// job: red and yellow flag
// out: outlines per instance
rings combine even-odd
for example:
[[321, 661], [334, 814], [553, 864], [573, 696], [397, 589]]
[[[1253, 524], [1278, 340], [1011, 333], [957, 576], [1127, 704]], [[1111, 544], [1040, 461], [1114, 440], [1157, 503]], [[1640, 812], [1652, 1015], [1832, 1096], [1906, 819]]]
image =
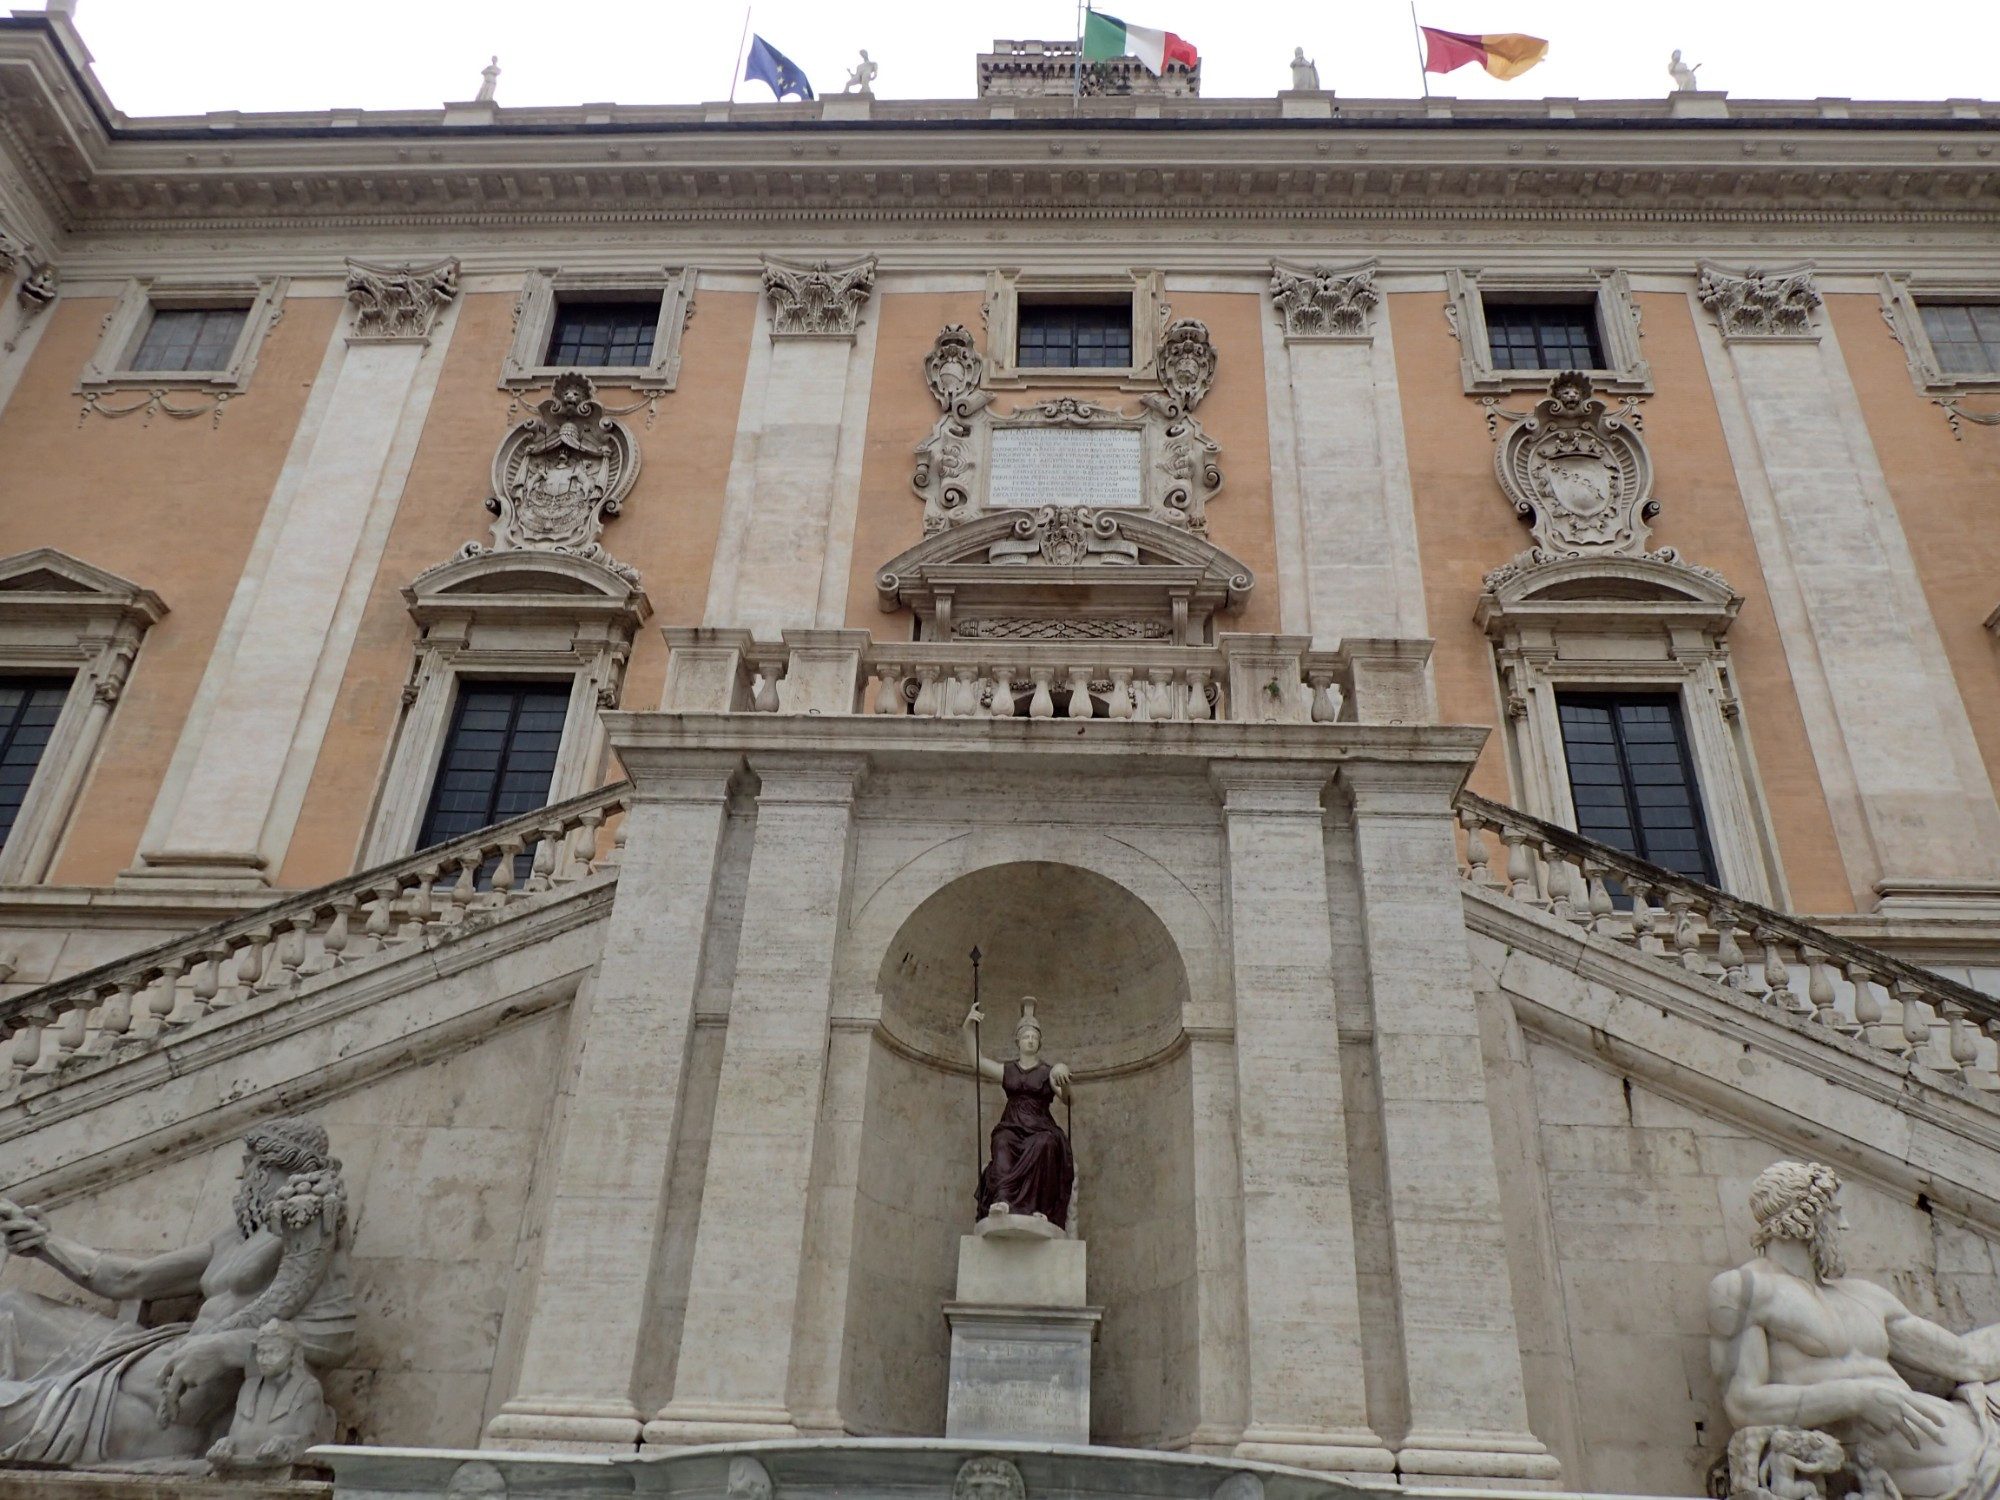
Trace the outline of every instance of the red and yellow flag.
[[1425, 42], [1424, 68], [1426, 72], [1447, 73], [1469, 63], [1478, 63], [1493, 77], [1504, 80], [1516, 78], [1547, 57], [1548, 45], [1546, 40], [1518, 33], [1477, 35], [1452, 32], [1428, 26], [1419, 26]]

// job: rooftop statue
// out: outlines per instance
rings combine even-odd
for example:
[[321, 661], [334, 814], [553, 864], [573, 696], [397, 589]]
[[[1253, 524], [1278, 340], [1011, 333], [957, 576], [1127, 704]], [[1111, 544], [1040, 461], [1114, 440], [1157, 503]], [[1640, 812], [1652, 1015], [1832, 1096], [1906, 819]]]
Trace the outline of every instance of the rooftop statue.
[[982, 1219], [990, 1213], [1043, 1217], [1058, 1228], [1066, 1228], [1074, 1171], [1070, 1142], [1053, 1117], [1050, 1107], [1057, 1096], [1068, 1097], [1071, 1071], [1061, 1062], [1051, 1065], [1041, 1060], [1041, 1031], [1032, 997], [1024, 997], [1016, 1032], [1019, 1060], [1002, 1064], [980, 1053], [974, 1028], [985, 1019], [981, 1007], [975, 1002], [963, 1024], [968, 1056], [980, 1077], [1000, 1082], [1008, 1101], [990, 1137], [990, 1156], [979, 1182], [977, 1208]]
[[[1839, 1177], [1823, 1164], [1781, 1161], [1765, 1169], [1750, 1188], [1758, 1257], [1713, 1279], [1708, 1294], [1711, 1358], [1735, 1434], [1730, 1443], [1731, 1492], [1787, 1500], [1808, 1500], [1825, 1493], [1821, 1476], [1847, 1469], [1855, 1483], [1835, 1488], [1835, 1499], [1900, 1495], [1905, 1500], [1991, 1500], [2000, 1495], [2000, 1407], [1984, 1382], [2000, 1380], [2000, 1324], [1959, 1335], [1914, 1314], [1890, 1291], [1847, 1274], [1840, 1243], [1846, 1224], [1838, 1202]], [[1904, 1372], [1954, 1388], [1949, 1400], [1914, 1389]]]
[[1673, 80], [1676, 91], [1693, 91], [1699, 87], [1696, 76], [1699, 65], [1690, 66], [1683, 61], [1681, 49], [1674, 49], [1671, 55], [1668, 70]]
[[487, 67], [481, 70], [482, 82], [473, 102], [494, 102], [498, 79], [501, 71], [495, 54]]
[[1292, 88], [1296, 91], [1318, 91], [1321, 87], [1315, 62], [1306, 59], [1302, 47], [1295, 47], [1294, 56], [1290, 63], [1292, 75]]
[[858, 64], [850, 70], [842, 92], [859, 92], [865, 94], [872, 92], [872, 85], [879, 72], [879, 65], [870, 58], [866, 49], [860, 49]]
[[304, 1415], [317, 1399], [288, 1358], [280, 1365], [275, 1345], [265, 1348], [259, 1382], [276, 1384], [244, 1414], [235, 1405], [246, 1374], [260, 1369], [260, 1335], [275, 1319], [290, 1325], [305, 1360], [322, 1368], [340, 1363], [354, 1348], [356, 1320], [348, 1273], [344, 1185], [324, 1129], [303, 1119], [279, 1119], [248, 1132], [233, 1222], [200, 1244], [143, 1259], [115, 1256], [51, 1232], [43, 1210], [0, 1199], [0, 1241], [10, 1254], [37, 1258], [83, 1289], [115, 1302], [200, 1296], [194, 1321], [149, 1327], [17, 1289], [0, 1292], [0, 1462], [83, 1467], [151, 1460], [197, 1460], [228, 1433], [233, 1411], [259, 1430], [251, 1455], [282, 1433], [258, 1425]]

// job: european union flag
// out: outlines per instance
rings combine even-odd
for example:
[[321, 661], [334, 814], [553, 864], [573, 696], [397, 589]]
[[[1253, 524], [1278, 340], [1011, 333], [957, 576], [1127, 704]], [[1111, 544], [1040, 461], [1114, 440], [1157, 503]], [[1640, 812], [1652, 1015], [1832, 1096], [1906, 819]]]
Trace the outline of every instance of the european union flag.
[[816, 96], [803, 70], [759, 36], [754, 36], [747, 57], [744, 81], [763, 81], [773, 90], [775, 97], [781, 100], [791, 94], [809, 102]]

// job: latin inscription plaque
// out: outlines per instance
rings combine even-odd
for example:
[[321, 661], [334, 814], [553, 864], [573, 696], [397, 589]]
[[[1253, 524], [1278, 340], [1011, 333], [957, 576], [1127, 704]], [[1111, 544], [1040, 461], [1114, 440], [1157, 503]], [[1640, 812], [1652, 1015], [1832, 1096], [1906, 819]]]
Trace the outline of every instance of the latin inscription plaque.
[[1143, 508], [1143, 435], [1139, 430], [1110, 428], [1015, 427], [993, 429], [988, 505], [993, 508], [1037, 508], [1045, 506], [1086, 506], [1098, 508]]

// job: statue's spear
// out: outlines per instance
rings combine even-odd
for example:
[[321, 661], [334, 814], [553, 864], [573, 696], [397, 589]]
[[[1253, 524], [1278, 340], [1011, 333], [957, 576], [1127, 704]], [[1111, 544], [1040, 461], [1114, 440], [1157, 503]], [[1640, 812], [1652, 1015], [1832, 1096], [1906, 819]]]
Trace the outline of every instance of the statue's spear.
[[[980, 1089], [981, 1080], [979, 1060], [983, 1055], [980, 1043], [980, 1023], [976, 1018], [973, 1023], [975, 1040], [973, 1074], [975, 1098], [975, 1183], [983, 1171], [983, 1105]], [[976, 945], [971, 949], [973, 1013], [977, 1017], [980, 997], [980, 965], [982, 954]]]

